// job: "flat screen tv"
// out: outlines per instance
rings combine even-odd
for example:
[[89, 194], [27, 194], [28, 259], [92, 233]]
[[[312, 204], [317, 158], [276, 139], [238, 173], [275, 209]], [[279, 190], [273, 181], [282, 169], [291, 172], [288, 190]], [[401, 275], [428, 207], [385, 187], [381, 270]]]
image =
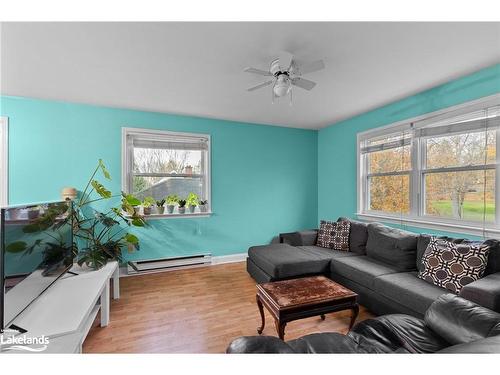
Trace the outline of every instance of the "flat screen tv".
[[72, 267], [74, 254], [71, 213], [72, 206], [69, 202], [56, 202], [25, 206], [1, 208], [0, 230], [0, 329], [18, 328], [12, 325], [15, 319], [36, 299], [60, 277]]

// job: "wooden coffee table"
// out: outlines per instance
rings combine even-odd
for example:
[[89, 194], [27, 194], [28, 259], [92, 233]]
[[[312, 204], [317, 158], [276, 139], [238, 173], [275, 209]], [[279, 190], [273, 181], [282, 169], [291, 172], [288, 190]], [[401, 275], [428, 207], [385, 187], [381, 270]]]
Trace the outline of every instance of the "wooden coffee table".
[[359, 307], [357, 303], [357, 294], [337, 283], [323, 276], [314, 276], [295, 279], [257, 284], [257, 291], [256, 298], [262, 321], [261, 327], [257, 329], [258, 334], [262, 334], [265, 324], [265, 317], [263, 307], [265, 306], [275, 319], [275, 325], [280, 339], [284, 339], [284, 332], [286, 324], [291, 321], [316, 316], [320, 316], [324, 321], [325, 317], [324, 314], [350, 309], [352, 311], [349, 329], [351, 329], [357, 317], [359, 311]]

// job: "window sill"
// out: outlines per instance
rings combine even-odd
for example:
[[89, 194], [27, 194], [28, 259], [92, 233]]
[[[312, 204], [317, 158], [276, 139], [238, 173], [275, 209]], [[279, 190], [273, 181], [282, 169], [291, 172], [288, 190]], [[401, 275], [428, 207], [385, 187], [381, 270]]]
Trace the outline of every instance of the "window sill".
[[[193, 218], [202, 218], [211, 217], [213, 214], [213, 212], [197, 212], [193, 213], [187, 213], [183, 214], [175, 213], [170, 214], [166, 213], [167, 214], [157, 214], [143, 215], [141, 216], [145, 219], [143, 220], [165, 219], [172, 219]], [[127, 217], [131, 217], [128, 214]]]
[[443, 222], [432, 220], [422, 219], [424, 218], [398, 217], [388, 215], [369, 213], [356, 213], [357, 217], [362, 220], [369, 221], [381, 221], [396, 224], [405, 224], [416, 227], [426, 229], [430, 229], [440, 231], [444, 231], [477, 236], [500, 239], [500, 228], [488, 227], [484, 228], [473, 224], [465, 224]]

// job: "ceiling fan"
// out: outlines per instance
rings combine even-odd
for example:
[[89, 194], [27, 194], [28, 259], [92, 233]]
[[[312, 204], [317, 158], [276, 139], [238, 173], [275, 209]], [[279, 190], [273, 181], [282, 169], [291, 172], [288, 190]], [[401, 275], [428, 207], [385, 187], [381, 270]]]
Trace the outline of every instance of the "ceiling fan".
[[273, 60], [270, 64], [270, 68], [268, 71], [250, 67], [244, 69], [245, 72], [271, 77], [268, 81], [247, 89], [247, 91], [253, 91], [273, 84], [272, 95], [273, 103], [275, 97], [283, 97], [290, 94], [290, 105], [292, 101], [292, 86], [296, 86], [309, 91], [315, 87], [316, 83], [301, 77], [302, 75], [318, 71], [325, 68], [324, 60], [319, 60], [299, 66], [294, 59], [293, 55], [289, 52], [283, 51], [277, 59]]

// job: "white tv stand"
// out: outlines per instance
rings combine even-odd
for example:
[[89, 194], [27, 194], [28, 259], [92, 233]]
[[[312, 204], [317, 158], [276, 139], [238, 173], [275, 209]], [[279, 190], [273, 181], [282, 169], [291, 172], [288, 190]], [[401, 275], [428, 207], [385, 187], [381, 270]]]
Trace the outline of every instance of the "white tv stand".
[[[117, 261], [112, 261], [99, 270], [95, 271], [86, 267], [73, 266], [70, 271], [76, 275], [68, 273], [58, 280], [38, 298], [21, 314], [12, 323], [28, 331], [25, 336], [34, 337], [44, 336], [49, 338], [50, 342], [42, 353], [81, 353], [83, 343], [97, 315], [100, 310], [100, 327], [105, 327], [109, 324], [110, 298], [110, 280], [113, 280], [113, 299], [119, 299], [119, 269]], [[17, 350], [9, 350], [5, 344], [0, 351], [7, 353], [28, 353], [27, 351]], [[33, 347], [40, 347], [40, 345], [33, 345]]]

